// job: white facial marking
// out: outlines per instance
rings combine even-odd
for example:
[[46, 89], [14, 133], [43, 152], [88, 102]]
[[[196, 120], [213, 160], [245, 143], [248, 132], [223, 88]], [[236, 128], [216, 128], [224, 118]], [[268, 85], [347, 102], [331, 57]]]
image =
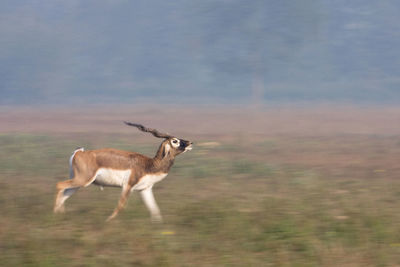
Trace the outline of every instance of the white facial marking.
[[132, 190], [143, 190], [151, 187], [156, 183], [160, 181], [166, 177], [167, 175], [167, 173], [161, 173], [159, 174], [149, 174], [142, 177], [137, 184], [133, 186]]
[[100, 168], [96, 173], [94, 183], [98, 185], [105, 186], [114, 186], [121, 187], [125, 186], [128, 182], [131, 174], [131, 170], [117, 170], [105, 168]]
[[179, 147], [180, 145], [180, 140], [176, 138], [173, 138], [171, 141], [172, 146], [175, 148]]

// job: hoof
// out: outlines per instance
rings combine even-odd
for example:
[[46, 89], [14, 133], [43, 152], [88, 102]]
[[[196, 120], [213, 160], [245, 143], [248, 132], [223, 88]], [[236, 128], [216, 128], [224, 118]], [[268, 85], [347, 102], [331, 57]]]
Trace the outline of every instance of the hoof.
[[151, 222], [154, 223], [159, 223], [159, 224], [163, 223], [163, 219], [160, 215], [158, 216], [152, 216], [151, 218]]
[[65, 207], [63, 206], [59, 207], [55, 207], [53, 211], [55, 213], [65, 213]]

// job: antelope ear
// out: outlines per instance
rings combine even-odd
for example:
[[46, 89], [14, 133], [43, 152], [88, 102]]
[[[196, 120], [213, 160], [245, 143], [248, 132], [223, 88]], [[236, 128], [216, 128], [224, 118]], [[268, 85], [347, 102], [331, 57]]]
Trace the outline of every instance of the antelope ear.
[[164, 158], [169, 154], [170, 150], [170, 146], [168, 143], [164, 146], [162, 156]]

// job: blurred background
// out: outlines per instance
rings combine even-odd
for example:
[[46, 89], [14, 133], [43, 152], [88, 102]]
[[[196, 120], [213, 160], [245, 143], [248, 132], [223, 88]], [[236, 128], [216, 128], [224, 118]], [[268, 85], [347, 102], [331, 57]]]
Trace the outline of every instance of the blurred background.
[[[271, 1], [205, 0], [201, 1], [57, 0], [2, 0], [0, 4], [0, 266], [400, 266], [400, 138], [400, 49], [400, 3], [396, 1], [313, 1]], [[154, 194], [165, 220], [165, 224], [151, 224], [149, 214], [139, 196], [133, 192], [126, 208], [110, 223], [104, 222], [118, 203], [120, 189], [90, 186], [75, 193], [66, 203], [66, 213], [56, 216], [52, 213], [56, 182], [68, 179], [68, 158], [78, 146], [88, 150], [109, 147], [138, 152], [152, 157], [162, 140], [122, 124], [123, 120], [133, 121], [194, 142], [194, 149], [178, 157], [168, 177], [154, 186]]]
[[119, 0], [81, 1], [77, 0], [65, 1], [11, 1], [5, 0], [1, 2], [0, 17], [0, 80], [1, 104], [46, 104], [127, 103], [150, 102], [179, 104], [184, 103], [276, 103], [296, 101], [348, 101], [360, 103], [397, 103], [400, 98], [399, 86], [400, 54], [398, 47], [400, 43], [399, 3], [393, 0], [383, 1], [317, 1], [313, 0], [295, 1], [240, 1], [236, 0], [176, 1], [135, 1]]

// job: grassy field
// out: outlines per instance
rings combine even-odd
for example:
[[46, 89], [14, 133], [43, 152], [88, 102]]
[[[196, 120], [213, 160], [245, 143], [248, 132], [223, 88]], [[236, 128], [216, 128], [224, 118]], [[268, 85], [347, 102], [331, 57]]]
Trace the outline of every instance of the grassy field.
[[56, 183], [68, 177], [68, 157], [76, 147], [83, 146], [87, 149], [110, 147], [137, 151], [152, 157], [160, 141], [146, 134], [130, 133], [110, 130], [106, 132], [69, 132], [61, 130], [47, 133], [43, 131], [3, 132], [0, 137], [0, 266], [400, 266], [400, 184], [399, 173], [400, 143], [398, 134], [366, 133], [321, 133], [311, 135], [292, 131], [287, 134], [266, 134], [251, 132], [191, 134], [190, 139], [195, 142], [194, 150], [178, 157], [172, 170], [167, 178], [155, 186], [154, 194], [164, 216], [165, 224], [151, 224], [149, 214], [137, 193], [132, 194], [125, 210], [113, 221], [104, 223], [118, 202], [120, 190], [116, 188], [106, 188], [102, 191], [94, 185], [80, 190], [67, 201], [65, 214], [55, 216], [52, 212]]

